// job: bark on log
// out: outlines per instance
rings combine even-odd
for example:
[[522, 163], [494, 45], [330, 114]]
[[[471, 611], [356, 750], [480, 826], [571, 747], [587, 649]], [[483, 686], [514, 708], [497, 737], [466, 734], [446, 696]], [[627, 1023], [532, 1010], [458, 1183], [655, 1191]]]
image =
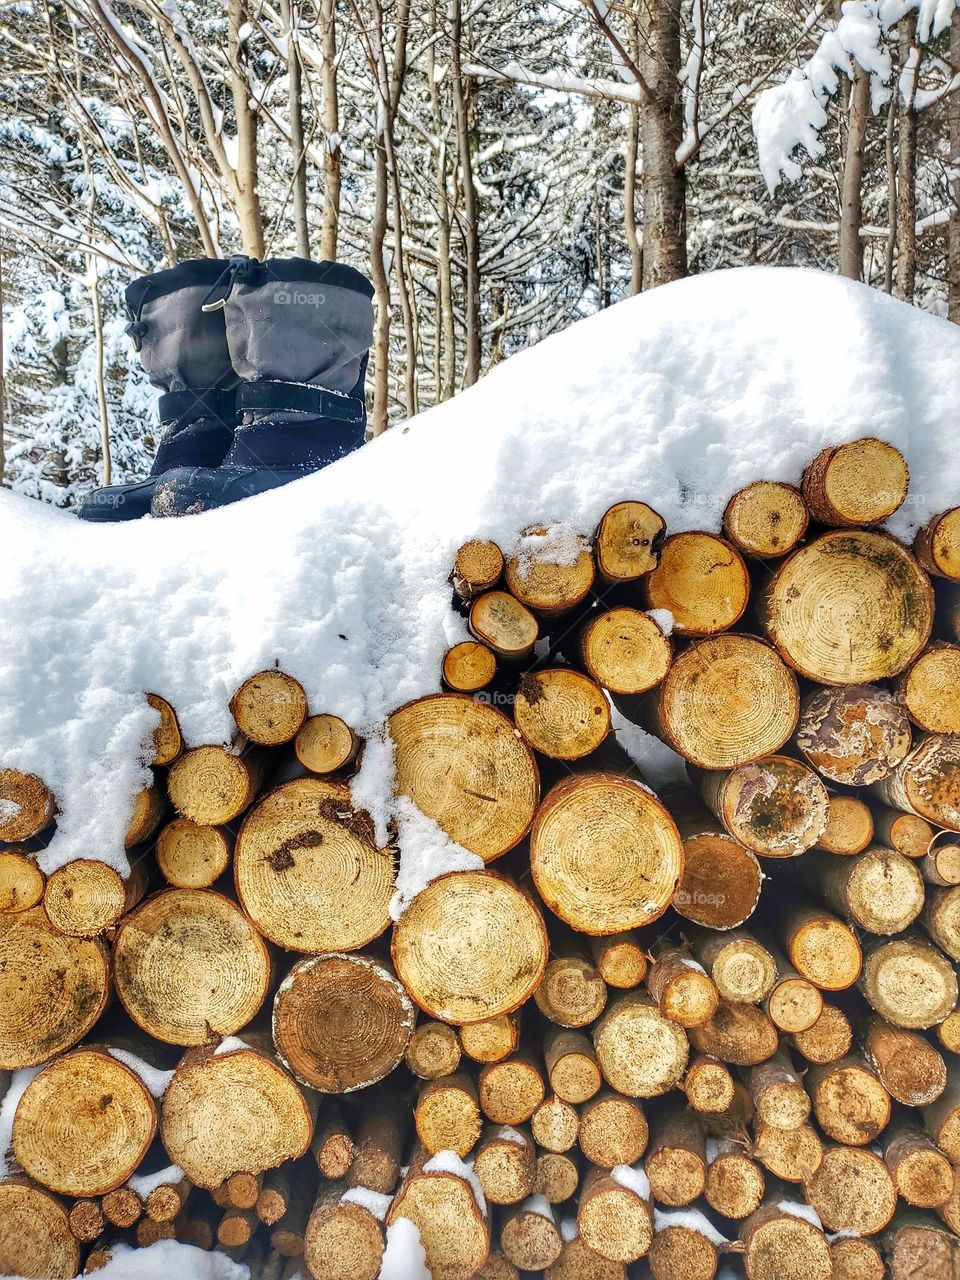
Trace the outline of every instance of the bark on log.
[[853, 1029], [846, 1015], [835, 1005], [824, 1003], [821, 1014], [811, 1026], [805, 1030], [792, 1033], [791, 1040], [798, 1052], [811, 1063], [821, 1065], [838, 1060], [849, 1053], [853, 1039]]
[[371, 1097], [358, 1124], [358, 1138], [357, 1153], [349, 1172], [349, 1179], [353, 1184], [381, 1194], [392, 1194], [397, 1185], [408, 1125], [407, 1113], [394, 1096], [384, 1093]]
[[240, 732], [247, 740], [262, 746], [277, 746], [290, 741], [298, 734], [307, 716], [307, 697], [299, 681], [279, 670], [267, 670], [250, 677], [241, 684], [230, 702], [230, 708]]
[[909, 719], [901, 702], [885, 688], [868, 685], [852, 685], [819, 690], [803, 699], [796, 737], [797, 746], [811, 766], [828, 779], [846, 786], [867, 786], [888, 776], [909, 754], [912, 739]]
[[883, 1157], [897, 1192], [907, 1203], [915, 1207], [933, 1209], [948, 1203], [953, 1190], [954, 1170], [947, 1157], [923, 1131], [908, 1122], [890, 1126], [882, 1138]]
[[743, 1246], [744, 1262], [748, 1280], [833, 1280], [833, 1271], [829, 1246], [823, 1232], [804, 1216], [807, 1212], [802, 1204], [786, 1200], [765, 1203], [743, 1223], [739, 1234]]
[[238, 1171], [257, 1173], [303, 1155], [310, 1145], [313, 1128], [313, 1111], [293, 1079], [265, 1053], [247, 1047], [219, 1053], [196, 1049], [184, 1057], [164, 1095], [161, 1114], [161, 1135], [170, 1157], [194, 1184], [210, 1190]]
[[609, 703], [601, 687], [588, 677], [564, 667], [530, 671], [521, 678], [513, 706], [514, 722], [522, 737], [532, 749], [549, 758], [563, 760], [579, 760], [597, 750], [610, 732], [611, 722]]
[[555, 914], [578, 931], [598, 935], [612, 934], [651, 922], [666, 910], [682, 875], [683, 855], [680, 838], [672, 818], [653, 794], [630, 779], [607, 773], [589, 773], [567, 778], [555, 785], [543, 800], [533, 824], [530, 843], [531, 872], [541, 898]]
[[519, 550], [505, 559], [504, 584], [517, 600], [536, 613], [552, 618], [574, 609], [585, 600], [594, 582], [595, 567], [588, 540], [578, 535], [575, 547], [555, 548], [550, 529], [541, 526], [530, 526], [520, 534]]
[[233, 842], [229, 832], [217, 827], [200, 825], [187, 818], [178, 817], [165, 825], [159, 832], [156, 842], [157, 865], [164, 878], [171, 886], [179, 888], [202, 889], [211, 887], [228, 868]]
[[416, 1011], [402, 984], [385, 965], [368, 956], [334, 953], [302, 959], [291, 968], [276, 994], [273, 1009], [273, 1040], [282, 1062], [301, 1083], [322, 1093], [349, 1093], [376, 1083], [400, 1065], [413, 1033]]
[[956, 1006], [958, 989], [956, 969], [939, 949], [915, 937], [905, 936], [874, 945], [864, 959], [861, 989], [872, 1009], [894, 1025], [908, 1029], [927, 1029], [939, 1022]]
[[772, 755], [727, 770], [699, 772], [698, 779], [704, 800], [730, 835], [758, 855], [773, 858], [795, 858], [818, 842], [828, 822], [829, 801], [825, 786], [813, 771], [789, 756]]
[[822, 990], [833, 991], [842, 990], [852, 986], [859, 976], [862, 968], [862, 952], [854, 931], [844, 922], [821, 908], [803, 903], [792, 907], [783, 902], [779, 914], [781, 933], [787, 955], [797, 972]]
[[153, 733], [153, 753], [151, 761], [152, 766], [168, 766], [176, 760], [183, 750], [183, 740], [177, 716], [171, 704], [157, 694], [149, 693], [146, 696], [147, 703], [160, 715], [160, 721]]
[[705, 1186], [707, 1164], [705, 1135], [696, 1115], [681, 1102], [669, 1099], [663, 1109], [657, 1112], [652, 1120], [649, 1146], [644, 1162], [652, 1197], [657, 1203], [677, 1207], [689, 1205], [702, 1194]]
[[81, 1048], [54, 1060], [37, 1075], [22, 1095], [13, 1118], [12, 1147], [15, 1160], [30, 1178], [53, 1191], [69, 1197], [101, 1196], [123, 1184], [137, 1170], [157, 1131], [157, 1114], [153, 1098], [141, 1079], [127, 1066], [100, 1048]]
[[934, 516], [917, 532], [913, 546], [914, 553], [922, 566], [927, 572], [952, 581], [960, 580], [960, 508], [952, 508]]
[[810, 1115], [811, 1101], [803, 1085], [794, 1072], [791, 1061], [786, 1055], [779, 1053], [766, 1061], [751, 1068], [747, 1077], [747, 1083], [760, 1122], [771, 1127], [783, 1129], [793, 1129], [806, 1122]]
[[0, 915], [11, 915], [27, 910], [41, 902], [45, 887], [45, 877], [29, 854], [12, 849], [0, 850]]
[[534, 1139], [539, 1146], [549, 1153], [565, 1153], [575, 1146], [578, 1139], [580, 1124], [579, 1114], [573, 1105], [564, 1101], [555, 1095], [548, 1095], [537, 1108], [530, 1120], [531, 1131]]
[[539, 624], [533, 613], [507, 591], [497, 590], [483, 593], [472, 604], [469, 616], [469, 629], [476, 640], [490, 649], [497, 658], [505, 662], [519, 662], [529, 657], [539, 636]]
[[474, 1170], [488, 1202], [500, 1205], [514, 1205], [533, 1195], [537, 1171], [536, 1153], [533, 1143], [527, 1135], [515, 1129], [501, 1126], [488, 1126], [480, 1140], [474, 1160]]
[[720, 934], [710, 929], [698, 929], [690, 933], [694, 953], [711, 977], [721, 996], [728, 1001], [753, 1004], [762, 1001], [772, 989], [777, 979], [777, 966], [773, 954], [745, 929], [737, 929]]
[[[843, 794], [832, 794], [829, 798], [829, 807], [827, 825], [818, 842], [817, 847], [831, 853], [843, 856], [853, 855], [863, 851], [873, 841], [875, 832], [873, 815], [866, 803], [856, 797]], [[879, 843], [890, 843], [880, 839]]]
[[720, 995], [710, 976], [684, 949], [666, 944], [658, 950], [658, 955], [647, 977], [648, 990], [664, 1017], [687, 1029], [701, 1025], [712, 1018], [718, 1007]]
[[648, 963], [645, 951], [637, 935], [629, 931], [601, 937], [588, 937], [587, 941], [599, 973], [606, 984], [619, 990], [634, 989], [642, 983], [647, 971]]
[[461, 1057], [461, 1044], [453, 1027], [430, 1019], [419, 1022], [414, 1030], [405, 1051], [405, 1060], [410, 1071], [420, 1079], [429, 1080], [450, 1075], [457, 1070]]
[[926, 854], [936, 831], [932, 825], [918, 815], [904, 813], [898, 810], [875, 804], [873, 811], [875, 837], [878, 843], [891, 848], [912, 859], [922, 859]]
[[903, 455], [894, 447], [869, 436], [846, 444], [831, 446], [821, 451], [803, 473], [802, 494], [814, 519], [825, 525], [847, 527], [878, 524], [885, 520], [901, 506], [906, 497], [909, 480], [909, 471]]
[[923, 1116], [924, 1124], [938, 1146], [955, 1165], [960, 1164], [960, 1074], [952, 1063], [948, 1073], [947, 1086], [937, 1099], [923, 1108]]
[[817, 1170], [805, 1185], [805, 1195], [827, 1229], [834, 1232], [843, 1231], [859, 1236], [877, 1235], [889, 1224], [897, 1205], [897, 1189], [884, 1161], [872, 1151], [852, 1146], [834, 1146], [827, 1149]]
[[473, 1149], [480, 1137], [482, 1125], [477, 1087], [471, 1077], [459, 1071], [451, 1075], [427, 1082], [421, 1087], [414, 1112], [417, 1135], [425, 1151], [432, 1155], [445, 1150], [453, 1151], [463, 1158]]
[[862, 684], [892, 678], [913, 662], [929, 640], [933, 619], [933, 593], [928, 579], [911, 554], [886, 534], [867, 530], [836, 530], [825, 534], [788, 556], [759, 597], [761, 621], [766, 633], [790, 666], [808, 678], [829, 685]]
[[851, 1055], [836, 1062], [811, 1068], [806, 1078], [815, 1117], [822, 1131], [836, 1142], [851, 1146], [862, 1146], [873, 1141], [889, 1123], [891, 1108], [891, 1096], [865, 1058]]
[[215, 1035], [231, 1035], [248, 1024], [260, 1008], [270, 987], [271, 961], [265, 943], [242, 912], [228, 898], [211, 890], [167, 889], [151, 896], [121, 921], [114, 944], [116, 991], [126, 1011], [144, 1032], [164, 1042], [186, 1046], [204, 1045]]
[[0, 769], [0, 841], [13, 844], [31, 839], [49, 825], [55, 814], [55, 804], [53, 796], [40, 778], [14, 769]]
[[420, 1008], [434, 1018], [459, 1024], [488, 1020], [517, 1009], [539, 985], [547, 962], [549, 945], [542, 917], [531, 899], [511, 882], [491, 872], [452, 872], [431, 882], [416, 898], [394, 927], [391, 946], [395, 970]]
[[895, 682], [894, 691], [912, 722], [926, 732], [953, 734], [960, 732], [960, 646], [934, 641]]
[[[652, 1097], [667, 1092], [678, 1084], [685, 1071], [689, 1050], [687, 1037], [681, 1028], [663, 1017], [649, 998], [638, 992], [627, 992], [611, 1001], [605, 1014], [593, 1029], [594, 1046], [604, 1078], [610, 1086], [628, 1097]], [[692, 1032], [692, 1037], [701, 1034], [705, 1028], [701, 1027]]]
[[110, 988], [110, 958], [104, 945], [98, 939], [79, 939], [62, 935], [53, 927], [41, 907], [35, 907], [11, 916], [0, 915], [0, 1071], [42, 1064], [77, 1044], [91, 1030], [106, 1006]]
[[862, 929], [879, 936], [902, 932], [918, 917], [924, 905], [924, 883], [915, 862], [890, 849], [873, 846], [861, 854], [843, 858], [828, 854], [811, 854], [799, 869], [805, 884], [816, 891], [837, 913], [850, 919]]
[[923, 738], [889, 777], [875, 786], [874, 793], [886, 803], [905, 812], [915, 813], [936, 825], [960, 832], [960, 738], [953, 735], [931, 734]]
[[501, 1061], [516, 1052], [519, 1044], [520, 1026], [519, 1017], [515, 1014], [505, 1014], [482, 1022], [464, 1025], [459, 1030], [459, 1043], [464, 1053], [473, 1060], [484, 1064]]
[[926, 853], [917, 860], [922, 876], [927, 883], [941, 887], [948, 887], [960, 884], [960, 840], [954, 832], [942, 831], [932, 834]]
[[738, 490], [728, 502], [723, 515], [723, 527], [727, 537], [743, 554], [762, 559], [784, 556], [790, 552], [805, 534], [809, 521], [808, 509], [800, 493], [794, 486], [778, 482], [759, 481]]
[[458, 549], [450, 578], [455, 591], [462, 601], [468, 602], [484, 592], [491, 590], [499, 582], [504, 566], [504, 557], [497, 543], [487, 540], [469, 540]]
[[932, 889], [927, 895], [923, 919], [928, 932], [938, 947], [954, 961], [960, 961], [960, 886]]
[[628, 607], [616, 607], [611, 610], [599, 613], [584, 624], [579, 637], [579, 658], [584, 668], [594, 681], [616, 694], [636, 696], [656, 687], [664, 679], [672, 661], [672, 645], [655, 620], [647, 613]]
[[602, 1077], [592, 1045], [587, 1036], [578, 1032], [557, 1028], [548, 1031], [544, 1041], [544, 1059], [550, 1084], [558, 1098], [570, 1104], [581, 1104], [598, 1094], [602, 1084]]
[[777, 1051], [778, 1043], [777, 1029], [769, 1016], [755, 1006], [722, 1000], [714, 1016], [708, 1022], [690, 1030], [690, 1046], [699, 1053], [708, 1054], [733, 1065], [748, 1066], [764, 1061]]
[[330, 714], [319, 714], [307, 718], [298, 732], [294, 741], [295, 754], [300, 763], [313, 774], [327, 775], [347, 770], [357, 761], [361, 746], [360, 740], [340, 717]]
[[640, 1104], [618, 1093], [605, 1091], [581, 1108], [579, 1128], [579, 1145], [584, 1156], [592, 1165], [608, 1170], [620, 1165], [633, 1165], [640, 1159], [646, 1149], [649, 1138], [649, 1127]]
[[653, 1214], [650, 1202], [631, 1187], [623, 1184], [598, 1168], [586, 1174], [578, 1203], [577, 1224], [581, 1238], [596, 1252], [612, 1261], [628, 1264], [645, 1255], [649, 1250], [653, 1237]]
[[715, 1151], [707, 1146], [708, 1162], [706, 1170], [704, 1194], [706, 1201], [714, 1211], [729, 1219], [740, 1220], [748, 1217], [760, 1207], [765, 1193], [765, 1178], [759, 1164], [734, 1143], [728, 1143]]
[[446, 688], [455, 693], [471, 694], [486, 688], [495, 677], [497, 670], [496, 654], [486, 645], [474, 639], [458, 643], [447, 650], [442, 661], [442, 679]]
[[938, 1039], [943, 1047], [952, 1053], [960, 1053], [960, 1011], [951, 1011], [936, 1028]]
[[299, 778], [281, 785], [261, 799], [244, 820], [237, 838], [233, 864], [237, 896], [259, 932], [285, 949], [303, 952], [352, 951], [368, 944], [384, 932], [390, 921], [388, 906], [394, 890], [394, 858], [390, 851], [377, 848], [368, 816], [353, 809], [349, 789], [343, 784], [315, 778]]
[[86, 859], [76, 859], [53, 872], [48, 878], [43, 898], [44, 910], [52, 924], [62, 933], [78, 937], [93, 938], [115, 927], [122, 917], [138, 903], [146, 890], [149, 872], [148, 862], [143, 859], [133, 865], [129, 876], [125, 881], [114, 868], [103, 862]]
[[432, 695], [404, 706], [390, 717], [389, 730], [396, 747], [396, 792], [409, 797], [455, 841], [489, 862], [512, 848], [527, 834], [539, 801], [539, 776], [532, 752], [516, 735], [512, 723], [496, 709], [459, 695]]
[[669, 536], [663, 544], [658, 565], [643, 581], [642, 587], [647, 608], [670, 610], [678, 634], [694, 637], [714, 635], [733, 627], [745, 611], [750, 591], [749, 573], [740, 552], [726, 540], [705, 532], [685, 532]]
[[594, 1021], [602, 1012], [608, 997], [607, 987], [593, 964], [592, 958], [577, 935], [562, 933], [554, 938], [553, 955], [546, 967], [542, 981], [534, 993], [534, 999], [540, 1011], [549, 1021], [566, 1028], [580, 1028]]
[[750, 635], [726, 634], [695, 643], [678, 654], [657, 692], [650, 697], [651, 728], [688, 761], [707, 769], [731, 768], [778, 751], [794, 733], [799, 715], [799, 696], [795, 678], [772, 647]]
[[657, 565], [667, 523], [660, 514], [643, 502], [625, 501], [614, 505], [606, 511], [597, 528], [594, 541], [597, 570], [602, 580], [609, 584], [636, 580], [651, 572]]
[[529, 1048], [501, 1061], [484, 1066], [479, 1074], [477, 1085], [481, 1110], [487, 1118], [497, 1124], [518, 1125], [526, 1123], [544, 1099], [546, 1091], [539, 1055]]
[[418, 1227], [426, 1258], [426, 1264], [435, 1280], [472, 1280], [489, 1254], [490, 1244], [489, 1223], [478, 1205], [471, 1185], [458, 1174], [441, 1170], [425, 1171], [425, 1152], [415, 1152], [408, 1172], [387, 1214], [388, 1227], [400, 1217], [406, 1217]]
[[0, 1271], [11, 1276], [24, 1275], [43, 1277], [47, 1280], [66, 1280], [77, 1275], [80, 1268], [81, 1254], [80, 1245], [71, 1232], [67, 1208], [58, 1198], [20, 1178], [0, 1181]]
[[171, 765], [167, 781], [169, 798], [178, 813], [202, 825], [223, 825], [235, 819], [253, 802], [262, 781], [264, 762], [262, 754], [253, 748], [240, 756], [220, 746], [209, 745], [196, 747], [185, 752]]
[[891, 1096], [904, 1106], [919, 1107], [932, 1103], [943, 1093], [947, 1083], [947, 1069], [943, 1057], [930, 1042], [917, 1033], [892, 1025], [879, 1016], [873, 1015], [865, 1020], [860, 1029], [859, 1038], [864, 1055]]
[[556, 1261], [562, 1249], [562, 1238], [549, 1203], [543, 1196], [532, 1196], [521, 1205], [508, 1210], [502, 1219], [500, 1231], [500, 1248], [505, 1257], [522, 1271], [541, 1272]]

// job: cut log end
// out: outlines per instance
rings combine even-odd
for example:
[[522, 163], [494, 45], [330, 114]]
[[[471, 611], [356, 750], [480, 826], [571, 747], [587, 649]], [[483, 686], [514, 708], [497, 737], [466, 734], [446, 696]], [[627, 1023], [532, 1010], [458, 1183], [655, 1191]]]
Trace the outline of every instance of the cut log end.
[[742, 615], [749, 600], [750, 580], [746, 565], [739, 551], [725, 540], [705, 532], [690, 532], [671, 535], [664, 541], [658, 566], [643, 581], [647, 607], [670, 610], [676, 631], [688, 636], [715, 635], [732, 627]]
[[260, 761], [252, 752], [240, 757], [219, 746], [200, 746], [187, 751], [172, 764], [168, 777], [168, 791], [171, 802], [179, 813], [202, 825], [223, 825], [238, 817], [254, 799], [261, 777]]
[[493, 680], [497, 670], [496, 655], [488, 646], [478, 641], [470, 640], [458, 643], [446, 651], [442, 664], [442, 678], [445, 686], [455, 693], [473, 693], [485, 688]]
[[302, 727], [307, 715], [307, 698], [302, 686], [297, 680], [279, 670], [267, 670], [254, 675], [243, 682], [231, 700], [230, 707], [240, 733], [249, 741], [265, 746], [275, 746], [292, 740]]
[[426, 1020], [420, 1022], [415, 1028], [405, 1051], [407, 1066], [414, 1075], [426, 1080], [447, 1076], [456, 1071], [461, 1059], [461, 1044], [453, 1027], [434, 1020]]
[[470, 631], [478, 641], [490, 649], [496, 657], [509, 662], [517, 662], [529, 656], [539, 635], [539, 625], [535, 616], [515, 597], [504, 591], [490, 591], [478, 597], [471, 606], [469, 621]]
[[757, 855], [773, 858], [796, 857], [817, 843], [826, 827], [829, 809], [829, 799], [823, 783], [811, 769], [788, 756], [773, 755], [739, 766], [727, 772], [709, 772], [702, 775], [701, 784], [705, 800], [732, 836]]
[[904, 938], [889, 941], [874, 948], [865, 960], [862, 985], [868, 1002], [875, 1011], [895, 1025], [909, 1029], [924, 1029], [934, 1026], [956, 1007], [958, 990], [956, 969], [938, 949], [918, 939]]
[[330, 714], [321, 714], [308, 717], [296, 735], [294, 747], [297, 758], [306, 769], [317, 775], [328, 775], [344, 769], [353, 764], [359, 754], [360, 742], [349, 726], [340, 717]]
[[927, 572], [952, 581], [960, 581], [960, 508], [953, 508], [935, 516], [917, 533], [914, 544], [914, 553]]
[[460, 1157], [466, 1156], [476, 1144], [480, 1136], [482, 1123], [476, 1087], [470, 1077], [462, 1073], [428, 1082], [421, 1090], [414, 1114], [417, 1135], [425, 1150], [431, 1155], [444, 1150], [454, 1151]]
[[639, 994], [627, 993], [614, 1000], [594, 1030], [594, 1041], [598, 1060], [605, 1078], [612, 1087], [629, 1097], [651, 1097], [667, 1092], [678, 1084], [686, 1069], [689, 1047], [683, 1029], [662, 1016], [656, 1007]]
[[894, 447], [871, 436], [841, 445], [831, 446], [821, 452], [805, 470], [802, 481], [802, 493], [813, 517], [823, 524], [838, 526], [861, 526], [881, 523], [896, 511], [905, 500], [909, 481], [909, 471], [903, 455]]
[[157, 864], [166, 881], [173, 887], [199, 889], [210, 887], [228, 868], [232, 844], [226, 834], [218, 827], [200, 825], [188, 818], [179, 817], [166, 824], [158, 834], [156, 845]]
[[874, 838], [875, 829], [873, 816], [868, 806], [861, 800], [854, 796], [835, 794], [829, 797], [829, 808], [827, 824], [818, 842], [818, 847], [828, 852], [843, 856], [854, 855], [864, 850]]
[[960, 731], [960, 646], [934, 643], [924, 651], [896, 683], [896, 692], [911, 720], [920, 728], [929, 732], [956, 734]]
[[672, 645], [653, 618], [647, 613], [627, 607], [618, 607], [599, 614], [584, 626], [579, 642], [582, 664], [591, 677], [613, 693], [628, 695], [638, 695], [656, 687], [665, 677], [672, 659]]
[[740, 1233], [744, 1246], [744, 1259], [748, 1280], [832, 1280], [833, 1271], [829, 1245], [822, 1231], [809, 1221], [784, 1209], [782, 1201], [776, 1205], [764, 1205], [746, 1220]]
[[782, 556], [790, 552], [805, 534], [809, 520], [807, 507], [800, 493], [793, 487], [783, 483], [762, 481], [751, 484], [735, 493], [728, 503], [723, 516], [724, 531], [731, 542], [744, 554], [764, 559]]
[[28, 840], [39, 833], [52, 821], [55, 811], [54, 799], [47, 787], [39, 777], [13, 769], [0, 769], [0, 842], [15, 843]]
[[544, 1099], [532, 1115], [530, 1122], [532, 1135], [537, 1144], [547, 1152], [564, 1153], [568, 1151], [576, 1144], [579, 1131], [579, 1116], [575, 1107], [554, 1095]]
[[584, 601], [593, 585], [595, 574], [594, 560], [586, 538], [578, 536], [572, 539], [565, 533], [562, 538], [563, 546], [557, 546], [553, 529], [537, 526], [526, 529], [521, 535], [517, 552], [507, 558], [504, 575], [505, 585], [517, 600], [533, 611], [548, 616], [555, 616], [571, 610]]
[[80, 937], [95, 937], [116, 925], [122, 916], [141, 896], [145, 882], [146, 864], [140, 863], [126, 883], [114, 868], [103, 862], [86, 859], [77, 859], [54, 871], [47, 881], [43, 902], [45, 911], [52, 924], [62, 933]]
[[847, 786], [866, 786], [884, 779], [906, 758], [911, 746], [911, 729], [904, 705], [888, 691], [876, 686], [855, 685], [840, 688], [821, 690], [804, 700], [796, 737], [797, 745], [809, 763], [826, 778]]
[[0, 850], [0, 914], [16, 914], [36, 906], [42, 899], [45, 887], [45, 877], [29, 854], [12, 849]]
[[733, 1150], [719, 1152], [710, 1162], [706, 1171], [704, 1194], [708, 1204], [718, 1213], [733, 1220], [741, 1220], [750, 1216], [762, 1203], [765, 1190], [765, 1180], [761, 1167], [745, 1153]]
[[872, 1152], [855, 1147], [832, 1147], [825, 1152], [822, 1162], [805, 1187], [807, 1199], [829, 1231], [843, 1231], [862, 1236], [875, 1235], [884, 1229], [892, 1218], [897, 1202], [897, 1190], [883, 1161]]
[[588, 1161], [599, 1168], [611, 1169], [619, 1165], [633, 1165], [643, 1154], [649, 1141], [649, 1127], [640, 1104], [616, 1093], [606, 1093], [589, 1102], [581, 1111], [579, 1136], [580, 1148]]
[[183, 749], [183, 740], [177, 716], [172, 706], [163, 698], [156, 694], [150, 693], [146, 695], [147, 702], [160, 715], [160, 721], [154, 731], [152, 740], [153, 752], [151, 763], [155, 766], [166, 766], [172, 763], [180, 754]]
[[662, 516], [643, 502], [629, 501], [616, 504], [606, 511], [599, 524], [595, 539], [595, 553], [598, 571], [606, 582], [633, 581], [652, 571], [657, 565], [666, 526]]
[[519, 1022], [517, 1016], [505, 1014], [482, 1022], [462, 1026], [459, 1033], [460, 1045], [464, 1053], [473, 1060], [485, 1064], [500, 1061], [517, 1051], [519, 1036]]
[[529, 746], [547, 757], [563, 760], [578, 760], [598, 749], [611, 730], [610, 707], [603, 690], [589, 678], [566, 667], [537, 670], [523, 675], [514, 702], [514, 718], [516, 726]]
[[611, 1176], [597, 1170], [587, 1176], [580, 1198], [577, 1217], [577, 1223], [580, 1235], [587, 1245], [608, 1259], [625, 1264], [635, 1261], [649, 1251], [653, 1238], [652, 1212], [647, 1202], [630, 1188], [619, 1183]]
[[67, 1210], [58, 1199], [39, 1188], [20, 1180], [0, 1182], [0, 1270], [10, 1275], [26, 1275], [43, 1277], [47, 1280], [71, 1280], [80, 1269], [81, 1253], [79, 1241], [71, 1234]]
[[504, 557], [498, 545], [490, 540], [471, 540], [461, 545], [457, 552], [451, 577], [454, 589], [462, 601], [467, 602], [496, 586], [502, 574], [504, 566]]

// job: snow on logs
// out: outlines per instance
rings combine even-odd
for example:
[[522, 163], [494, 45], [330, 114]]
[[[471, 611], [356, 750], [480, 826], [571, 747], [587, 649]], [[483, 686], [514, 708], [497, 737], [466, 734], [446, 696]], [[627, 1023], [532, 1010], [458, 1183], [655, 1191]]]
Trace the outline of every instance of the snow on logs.
[[[69, 1276], [107, 1263], [119, 1244], [177, 1238], [244, 1258], [256, 1280], [275, 1280], [288, 1265], [320, 1280], [376, 1280], [393, 1235], [417, 1231], [432, 1275], [448, 1280], [620, 1280], [643, 1257], [654, 1280], [711, 1280], [729, 1258], [752, 1280], [874, 1280], [948, 1276], [960, 1257], [960, 1010], [960, 607], [960, 508], [935, 514], [908, 549], [879, 527], [906, 497], [907, 464], [891, 446], [871, 439], [823, 450], [797, 486], [761, 480], [732, 494], [718, 530], [670, 531], [652, 506], [624, 500], [602, 514], [592, 537], [547, 523], [530, 524], [509, 548], [481, 538], [461, 545], [450, 575], [462, 629], [443, 656], [435, 693], [398, 707], [389, 718], [397, 794], [478, 860], [475, 870], [445, 870], [395, 898], [405, 824], [383, 844], [348, 787], [364, 744], [343, 718], [309, 705], [301, 681], [278, 668], [250, 675], [230, 701], [238, 733], [231, 744], [185, 744], [172, 703], [147, 694], [158, 721], [145, 753], [155, 781], [136, 797], [126, 841], [135, 851], [127, 879], [92, 855], [44, 874], [41, 854], [57, 812], [39, 776], [0, 769], [0, 1072], [17, 1071], [5, 1110], [15, 1174], [0, 1181], [0, 1271]], [[648, 745], [623, 717], [661, 739], [686, 765], [686, 781], [650, 791], [637, 765]], [[142, 1033], [136, 1058], [124, 1053], [132, 1023]]]

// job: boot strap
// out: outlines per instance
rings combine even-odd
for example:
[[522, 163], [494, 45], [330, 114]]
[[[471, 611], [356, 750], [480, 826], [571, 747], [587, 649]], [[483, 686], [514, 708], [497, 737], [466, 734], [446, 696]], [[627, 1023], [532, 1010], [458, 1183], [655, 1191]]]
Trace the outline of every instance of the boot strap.
[[204, 417], [218, 418], [232, 427], [236, 411], [236, 393], [234, 389], [214, 388], [200, 388], [164, 393], [158, 399], [159, 422], [165, 427], [173, 423], [183, 426]]
[[273, 380], [259, 380], [241, 383], [238, 390], [238, 411], [276, 411], [299, 412], [347, 422], [359, 422], [364, 420], [365, 406], [362, 399], [311, 384]]

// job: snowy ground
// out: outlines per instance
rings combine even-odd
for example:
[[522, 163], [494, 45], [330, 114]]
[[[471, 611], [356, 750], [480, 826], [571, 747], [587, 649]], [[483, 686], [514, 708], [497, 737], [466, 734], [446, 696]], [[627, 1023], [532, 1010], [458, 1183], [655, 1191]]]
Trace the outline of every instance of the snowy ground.
[[[890, 527], [903, 537], [956, 496], [954, 428], [960, 383], [960, 330], [867, 288], [809, 271], [752, 269], [698, 277], [619, 304], [503, 364], [476, 387], [315, 476], [225, 510], [197, 517], [102, 528], [83, 526], [70, 515], [0, 490], [0, 765], [38, 772], [55, 791], [61, 810], [57, 835], [42, 859], [47, 871], [76, 856], [99, 856], [125, 868], [122, 846], [133, 794], [146, 781], [141, 746], [154, 724], [143, 692], [159, 692], [176, 707], [189, 743], [228, 741], [232, 729], [228, 698], [245, 677], [276, 662], [303, 682], [313, 711], [335, 712], [368, 737], [400, 703], [437, 688], [442, 650], [464, 635], [464, 623], [452, 613], [446, 579], [456, 546], [470, 536], [490, 536], [509, 549], [525, 524], [547, 520], [590, 533], [608, 504], [628, 498], [644, 499], [664, 513], [670, 529], [716, 528], [732, 491], [757, 477], [798, 481], [804, 464], [825, 444], [872, 433], [904, 449], [912, 470], [911, 496]], [[389, 791], [388, 770], [365, 769], [364, 796], [382, 815]]]

